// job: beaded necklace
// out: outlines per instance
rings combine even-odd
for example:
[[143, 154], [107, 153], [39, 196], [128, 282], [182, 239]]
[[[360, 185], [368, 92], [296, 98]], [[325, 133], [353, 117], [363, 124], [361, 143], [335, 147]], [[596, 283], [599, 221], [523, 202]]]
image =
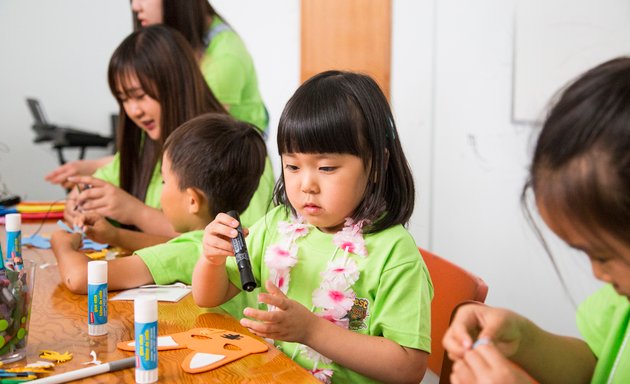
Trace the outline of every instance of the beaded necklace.
[[[311, 312], [345, 329], [349, 327], [348, 313], [353, 306], [356, 296], [352, 286], [358, 279], [360, 275], [358, 265], [349, 254], [367, 257], [367, 252], [362, 234], [362, 228], [366, 221], [354, 223], [352, 219], [347, 218], [343, 228], [333, 236], [333, 242], [336, 247], [328, 262], [326, 270], [321, 272], [322, 280], [319, 287], [313, 291]], [[278, 227], [281, 237], [279, 242], [268, 247], [264, 259], [270, 274], [269, 278], [276, 284], [283, 293], [287, 293], [290, 281], [290, 271], [297, 262], [298, 249], [297, 240], [302, 237], [307, 235], [312, 226], [305, 223], [301, 217], [296, 217], [290, 222], [280, 222]], [[331, 380], [333, 372], [331, 369], [318, 369], [318, 363], [329, 364], [333, 362], [308, 346], [302, 345], [295, 349], [292, 360], [301, 352], [314, 362], [313, 368], [310, 372], [319, 380], [327, 383]], [[342, 257], [336, 257], [339, 250], [343, 251]], [[275, 309], [270, 306], [270, 311]]]

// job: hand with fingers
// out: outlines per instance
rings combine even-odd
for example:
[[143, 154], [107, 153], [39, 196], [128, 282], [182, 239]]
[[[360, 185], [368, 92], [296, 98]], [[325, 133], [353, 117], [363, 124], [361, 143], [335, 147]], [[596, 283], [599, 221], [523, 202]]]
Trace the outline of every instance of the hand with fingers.
[[77, 188], [71, 189], [66, 198], [64, 210], [64, 220], [69, 223], [73, 223], [76, 217], [80, 212], [78, 208], [78, 196], [80, 192]]
[[117, 237], [118, 229], [113, 225], [104, 217], [96, 213], [81, 213], [75, 217], [74, 224], [82, 230], [86, 237], [96, 242], [106, 244], [117, 244]]
[[[193, 298], [196, 304], [203, 307], [213, 307], [224, 303], [239, 293], [241, 289], [230, 283], [225, 264], [228, 256], [234, 256], [234, 251], [231, 240], [237, 236], [238, 221], [225, 213], [219, 213], [211, 223], [207, 225], [204, 231], [202, 242], [202, 251], [192, 275]], [[249, 232], [243, 227], [244, 235]]]
[[486, 340], [492, 342], [503, 355], [509, 357], [515, 354], [518, 350], [523, 337], [524, 325], [527, 320], [514, 312], [508, 310], [486, 306], [482, 304], [467, 304], [458, 309], [442, 341], [450, 359], [456, 361], [464, 358], [465, 354], [472, 349], [475, 340]]
[[307, 308], [298, 302], [290, 299], [274, 284], [268, 280], [265, 285], [268, 293], [260, 293], [258, 298], [260, 302], [266, 304], [274, 309], [270, 311], [260, 310], [252, 308], [245, 308], [244, 315], [253, 319], [241, 318], [240, 324], [247, 328], [253, 333], [261, 337], [300, 343], [305, 344], [310, 332], [313, 328], [314, 323], [321, 319], [315, 315]]
[[94, 213], [111, 218], [123, 224], [134, 224], [134, 215], [144, 207], [144, 203], [122, 189], [100, 179], [89, 176], [81, 176], [79, 177], [71, 177], [70, 181], [74, 182], [80, 185], [86, 185], [90, 187], [82, 190], [77, 197], [77, 203], [84, 213]]
[[505, 357], [497, 348], [493, 343], [487, 343], [465, 352], [464, 357], [453, 364], [452, 371], [450, 378], [451, 383], [456, 384], [480, 383], [489, 384], [531, 384], [537, 382], [522, 369]]
[[45, 180], [53, 184], [57, 184], [61, 185], [65, 188], [70, 188], [75, 184], [67, 179], [73, 176], [78, 176], [91, 175], [96, 169], [92, 165], [91, 161], [87, 160], [74, 160], [66, 163], [58, 167], [45, 176]]
[[[202, 243], [203, 247], [203, 256], [211, 265], [224, 265], [227, 257], [234, 255], [231, 239], [236, 238], [238, 234], [237, 229], [239, 222], [235, 219], [225, 213], [219, 213], [212, 222], [205, 227]], [[243, 227], [243, 233], [246, 237], [249, 231]]]

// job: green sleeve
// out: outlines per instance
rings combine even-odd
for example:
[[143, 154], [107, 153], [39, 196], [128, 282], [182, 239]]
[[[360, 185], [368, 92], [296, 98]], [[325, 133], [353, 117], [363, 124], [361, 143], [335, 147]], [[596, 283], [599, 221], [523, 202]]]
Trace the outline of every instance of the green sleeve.
[[431, 302], [433, 295], [433, 289], [427, 269], [414, 243], [412, 248], [403, 245], [392, 250], [392, 254], [397, 258], [402, 258], [405, 253], [415, 260], [410, 260], [403, 263], [396, 263], [394, 267], [384, 269], [380, 277], [373, 304], [370, 328], [370, 335], [380, 335], [396, 342], [400, 345], [429, 352], [431, 351], [430, 325], [431, 321]]
[[192, 274], [197, 261], [202, 249], [202, 241], [203, 231], [193, 231], [181, 235], [165, 243], [142, 249], [135, 252], [144, 262], [147, 266], [156, 284], [170, 284], [178, 281], [190, 285], [192, 282]]
[[120, 177], [119, 179], [120, 171], [120, 154], [117, 152], [114, 156], [113, 160], [109, 163], [99, 168], [94, 172], [92, 176], [112, 184], [118, 187], [120, 184]]
[[[161, 207], [160, 199], [162, 188], [161, 161], [158, 161], [153, 171], [152, 177], [148, 186], [144, 202], [149, 207], [160, 209]], [[112, 161], [94, 172], [93, 177], [98, 178], [111, 184], [117, 187], [120, 187], [120, 154], [116, 153]]]

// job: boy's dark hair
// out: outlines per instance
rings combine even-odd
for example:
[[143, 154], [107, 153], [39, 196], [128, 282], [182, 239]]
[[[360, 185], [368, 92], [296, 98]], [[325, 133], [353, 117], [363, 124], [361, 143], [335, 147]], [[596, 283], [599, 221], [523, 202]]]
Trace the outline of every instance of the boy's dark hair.
[[260, 178], [263, 173], [267, 154], [264, 141], [258, 129], [252, 125], [235, 119], [227, 115], [208, 113], [195, 118], [178, 127], [169, 137], [164, 144], [164, 152], [171, 163], [171, 171], [179, 178], [179, 189], [194, 188], [202, 192], [208, 200], [211, 216], [234, 209], [241, 213], [245, 210], [258, 186]]
[[[280, 118], [277, 140], [279, 153], [329, 153], [350, 154], [360, 157], [369, 173], [369, 181], [362, 200], [353, 214], [353, 220], [366, 219], [372, 221], [371, 225], [365, 228], [365, 232], [376, 232], [397, 224], [406, 224], [413, 212], [415, 193], [413, 178], [406, 158], [402, 149], [388, 102], [377, 83], [367, 75], [338, 71], [327, 71], [314, 76], [301, 85], [288, 102]], [[282, 175], [278, 180], [274, 193], [274, 202], [284, 204], [294, 211], [287, 197]]]
[[[120, 154], [120, 187], [140, 200], [144, 201], [154, 169], [161, 156], [163, 143], [175, 128], [192, 118], [201, 114], [211, 112], [227, 113], [220, 102], [215, 98], [204, 79], [193, 51], [190, 46], [179, 32], [163, 25], [154, 25], [134, 32], [124, 39], [112, 55], [108, 70], [108, 79], [111, 92], [116, 98], [120, 107], [117, 132], [117, 147]], [[121, 98], [130, 95], [119, 95], [119, 87], [124, 88], [133, 76], [137, 78], [144, 92], [161, 104], [160, 139], [155, 141], [147, 138], [143, 130], [126, 115]]]
[[595, 234], [599, 231], [606, 231], [630, 246], [630, 58], [618, 58], [602, 64], [586, 72], [567, 88], [549, 113], [538, 138], [530, 171], [530, 176], [524, 188], [524, 194], [531, 186], [538, 202], [553, 210], [552, 215], [561, 215], [575, 222], [577, 226]]

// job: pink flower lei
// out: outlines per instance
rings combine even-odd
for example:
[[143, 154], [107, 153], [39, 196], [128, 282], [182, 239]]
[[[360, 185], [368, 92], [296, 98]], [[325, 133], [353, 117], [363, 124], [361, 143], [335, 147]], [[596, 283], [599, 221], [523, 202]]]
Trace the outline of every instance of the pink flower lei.
[[[349, 319], [347, 315], [354, 303], [356, 295], [351, 287], [358, 280], [360, 273], [357, 263], [348, 255], [352, 253], [366, 258], [367, 252], [362, 234], [363, 220], [356, 223], [351, 219], [346, 218], [343, 229], [333, 236], [333, 242], [337, 247], [331, 256], [325, 271], [321, 272], [322, 280], [319, 288], [315, 289], [312, 298], [313, 306], [310, 310], [317, 315], [345, 329], [349, 328]], [[308, 234], [310, 227], [300, 216], [289, 222], [279, 222], [278, 229], [283, 236], [279, 243], [268, 247], [264, 259], [270, 273], [270, 279], [286, 294], [289, 286], [291, 269], [298, 261], [297, 256], [298, 250], [297, 239]], [[314, 362], [312, 374], [321, 381], [329, 383], [332, 377], [333, 371], [329, 369], [318, 369], [319, 362], [329, 365], [332, 361], [308, 346], [303, 345], [295, 349], [292, 359], [301, 351]], [[335, 258], [340, 248], [344, 252], [342, 257]], [[268, 310], [275, 310], [272, 306]]]

